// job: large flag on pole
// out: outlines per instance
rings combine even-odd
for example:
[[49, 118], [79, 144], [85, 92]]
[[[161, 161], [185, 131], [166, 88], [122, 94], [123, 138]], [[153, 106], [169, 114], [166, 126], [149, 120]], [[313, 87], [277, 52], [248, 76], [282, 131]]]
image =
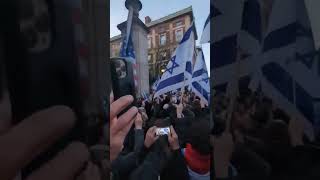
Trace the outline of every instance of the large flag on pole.
[[204, 57], [203, 52], [200, 48], [198, 51], [198, 53], [197, 58], [195, 63], [194, 68], [192, 79], [191, 88], [192, 86], [192, 92], [194, 92], [201, 100], [205, 105], [209, 105], [210, 93], [210, 87], [208, 73]]
[[127, 22], [127, 28], [125, 33], [123, 37], [122, 38], [122, 44], [120, 52], [120, 56], [122, 57], [126, 57], [130, 60], [133, 65], [134, 81], [135, 86], [137, 87], [138, 83], [137, 72], [137, 67], [135, 55], [133, 43], [132, 38], [132, 28], [133, 14], [133, 10], [131, 6], [129, 9], [129, 10]]
[[192, 23], [188, 30], [185, 33], [181, 41], [175, 51], [168, 64], [167, 64], [165, 72], [163, 73], [159, 82], [156, 90], [155, 97], [157, 97], [168, 92], [176, 90], [180, 88], [184, 88], [187, 84], [188, 85], [186, 81], [192, 80], [192, 61], [194, 53], [195, 46], [194, 29], [194, 23]]

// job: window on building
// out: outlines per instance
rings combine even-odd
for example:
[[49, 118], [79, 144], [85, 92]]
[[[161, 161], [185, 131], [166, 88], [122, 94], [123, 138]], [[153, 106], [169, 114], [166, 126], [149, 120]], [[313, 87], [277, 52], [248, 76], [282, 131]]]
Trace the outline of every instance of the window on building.
[[152, 38], [150, 36], [148, 39], [148, 48], [151, 49], [152, 47]]
[[159, 28], [159, 32], [163, 32], [164, 31], [164, 27], [162, 26], [160, 27]]
[[182, 25], [182, 21], [177, 21], [175, 25], [177, 26], [175, 27], [181, 26]]
[[176, 42], [180, 42], [182, 40], [183, 34], [183, 30], [181, 29], [177, 29], [176, 31], [175, 29], [175, 34]]
[[162, 46], [166, 44], [166, 34], [161, 34], [160, 37], [160, 45]]

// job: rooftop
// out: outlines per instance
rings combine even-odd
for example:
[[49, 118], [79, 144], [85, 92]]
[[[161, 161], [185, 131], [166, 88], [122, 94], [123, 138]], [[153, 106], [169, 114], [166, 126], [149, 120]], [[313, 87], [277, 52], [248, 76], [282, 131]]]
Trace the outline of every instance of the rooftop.
[[[154, 26], [158, 24], [163, 23], [167, 21], [180, 16], [186, 14], [191, 13], [192, 17], [193, 20], [193, 13], [192, 6], [190, 6], [186, 8], [176, 12], [168, 15], [159, 19], [149, 22], [151, 23], [146, 24], [146, 27], [151, 28], [149, 27]], [[121, 34], [110, 38], [110, 42], [115, 41], [121, 38]], [[195, 34], [195, 39], [197, 39], [197, 34], [196, 32]], [[195, 28], [195, 33], [196, 31], [196, 29]]]
[[176, 12], [168, 15], [159, 19], [149, 22], [151, 23], [146, 24], [147, 27], [150, 27], [156, 25], [160, 23], [162, 23], [169, 20], [180, 16], [188, 13], [192, 13], [192, 6], [190, 6], [186, 8]]
[[114, 41], [120, 39], [121, 38], [121, 34], [119, 34], [119, 35], [111, 37], [110, 40], [110, 41]]

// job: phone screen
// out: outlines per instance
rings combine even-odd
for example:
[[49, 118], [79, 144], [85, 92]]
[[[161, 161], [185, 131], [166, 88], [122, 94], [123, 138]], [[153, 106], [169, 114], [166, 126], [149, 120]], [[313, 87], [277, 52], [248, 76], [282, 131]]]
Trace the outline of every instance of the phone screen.
[[[123, 96], [128, 95], [132, 95], [136, 101], [135, 85], [134, 84], [133, 65], [128, 59], [122, 58], [114, 58], [112, 59], [111, 60], [111, 74], [112, 86], [114, 97], [115, 101], [116, 100]], [[135, 105], [135, 100], [134, 103]]]
[[162, 128], [157, 128], [156, 131], [156, 135], [159, 136], [166, 135], [170, 135], [170, 128], [168, 127], [164, 127]]

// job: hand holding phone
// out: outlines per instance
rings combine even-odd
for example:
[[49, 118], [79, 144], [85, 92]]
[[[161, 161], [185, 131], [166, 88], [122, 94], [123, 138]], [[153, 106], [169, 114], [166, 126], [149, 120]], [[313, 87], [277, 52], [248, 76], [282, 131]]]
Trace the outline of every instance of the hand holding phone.
[[156, 133], [157, 128], [158, 127], [154, 126], [150, 128], [149, 128], [146, 135], [145, 139], [144, 144], [146, 148], [150, 148], [151, 146], [159, 137]]
[[170, 126], [170, 134], [168, 135], [168, 139], [170, 146], [171, 149], [174, 150], [178, 150], [180, 147], [178, 136], [175, 131], [173, 127], [174, 126]]

